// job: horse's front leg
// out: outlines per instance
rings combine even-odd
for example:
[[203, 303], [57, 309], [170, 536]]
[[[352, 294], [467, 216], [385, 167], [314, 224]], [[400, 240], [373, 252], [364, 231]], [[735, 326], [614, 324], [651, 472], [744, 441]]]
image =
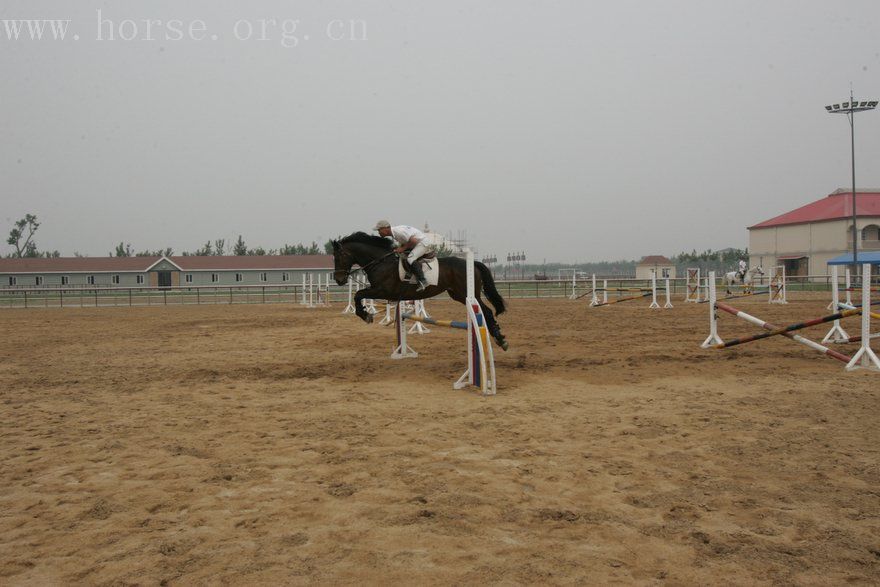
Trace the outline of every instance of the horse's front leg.
[[364, 303], [364, 299], [386, 299], [381, 297], [381, 292], [372, 288], [367, 288], [357, 291], [354, 297], [355, 312], [357, 316], [369, 324], [373, 322], [373, 315], [366, 310]]

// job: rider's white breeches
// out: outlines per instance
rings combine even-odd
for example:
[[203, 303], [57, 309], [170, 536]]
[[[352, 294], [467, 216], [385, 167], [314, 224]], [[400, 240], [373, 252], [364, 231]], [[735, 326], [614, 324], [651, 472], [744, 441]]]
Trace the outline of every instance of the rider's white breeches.
[[409, 253], [407, 256], [407, 261], [411, 266], [415, 261], [428, 252], [428, 247], [422, 243], [418, 243]]

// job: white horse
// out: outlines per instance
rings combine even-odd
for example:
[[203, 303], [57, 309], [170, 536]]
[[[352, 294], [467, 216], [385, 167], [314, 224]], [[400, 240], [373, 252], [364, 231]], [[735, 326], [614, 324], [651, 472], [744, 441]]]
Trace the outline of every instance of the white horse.
[[746, 271], [744, 275], [737, 271], [726, 272], [723, 282], [726, 288], [726, 292], [729, 296], [732, 293], [729, 286], [736, 285], [742, 285], [743, 287], [744, 293], [751, 293], [751, 284], [753, 283], [755, 274], [756, 275], [764, 276], [764, 272], [761, 266], [757, 266]]

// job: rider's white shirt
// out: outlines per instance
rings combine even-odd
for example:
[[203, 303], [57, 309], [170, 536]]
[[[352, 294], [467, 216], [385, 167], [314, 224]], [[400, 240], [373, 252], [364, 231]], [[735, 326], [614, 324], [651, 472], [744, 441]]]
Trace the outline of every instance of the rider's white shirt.
[[391, 229], [393, 239], [401, 246], [407, 243], [411, 238], [416, 237], [417, 242], [423, 242], [426, 236], [423, 232], [416, 228], [406, 225], [401, 225], [397, 226], [392, 226]]

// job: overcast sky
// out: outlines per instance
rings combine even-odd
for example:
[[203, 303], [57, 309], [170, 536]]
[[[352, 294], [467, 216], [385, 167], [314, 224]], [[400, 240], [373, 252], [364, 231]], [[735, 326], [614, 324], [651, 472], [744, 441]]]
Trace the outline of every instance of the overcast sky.
[[[251, 247], [317, 241], [371, 227], [381, 217], [400, 224], [428, 225], [440, 232], [465, 230], [480, 255], [525, 250], [529, 260], [575, 262], [676, 254], [683, 250], [748, 246], [746, 227], [850, 185], [850, 137], [846, 116], [826, 114], [823, 105], [847, 99], [851, 82], [857, 97], [880, 97], [880, 1], [687, 1], [639, 2], [529, 1], [216, 1], [91, 2], [3, 0], [0, 19], [71, 19], [65, 41], [11, 40], [0, 22], [0, 214], [4, 236], [15, 219], [34, 212], [40, 220], [39, 248], [104, 256], [121, 240], [141, 249], [194, 250], [208, 239], [243, 237]], [[856, 173], [859, 186], [880, 186], [880, 110], [856, 116]], [[285, 20], [299, 20], [293, 34], [284, 35]]]

